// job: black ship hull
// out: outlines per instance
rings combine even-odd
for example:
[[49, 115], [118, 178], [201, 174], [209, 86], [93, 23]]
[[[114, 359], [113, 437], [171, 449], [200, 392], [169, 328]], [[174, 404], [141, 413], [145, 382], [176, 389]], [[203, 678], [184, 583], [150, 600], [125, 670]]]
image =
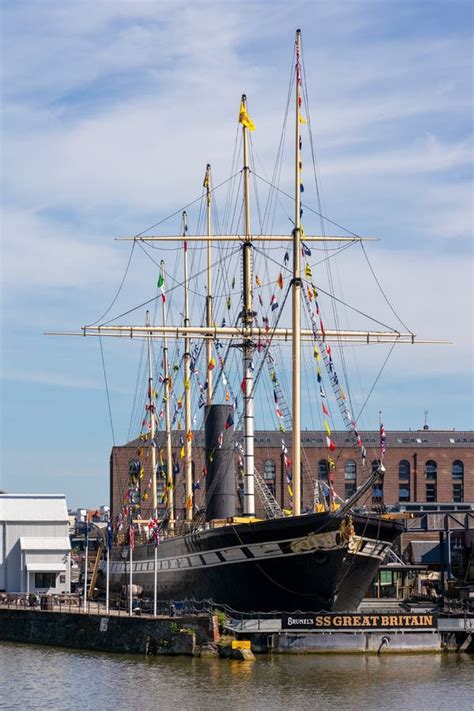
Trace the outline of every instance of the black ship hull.
[[[350, 534], [336, 513], [321, 513], [245, 524], [238, 524], [167, 538], [157, 548], [157, 600], [211, 600], [217, 605], [226, 605], [238, 611], [284, 611], [355, 610], [363, 598], [381, 563], [402, 530], [399, 524], [376, 517], [353, 515]], [[155, 549], [153, 544], [134, 547], [133, 553], [132, 582], [143, 587], [143, 596], [154, 597]], [[110, 564], [110, 588], [117, 591], [130, 582], [129, 550], [127, 546], [113, 549]], [[103, 588], [105, 584], [105, 561], [101, 566], [98, 584]]]

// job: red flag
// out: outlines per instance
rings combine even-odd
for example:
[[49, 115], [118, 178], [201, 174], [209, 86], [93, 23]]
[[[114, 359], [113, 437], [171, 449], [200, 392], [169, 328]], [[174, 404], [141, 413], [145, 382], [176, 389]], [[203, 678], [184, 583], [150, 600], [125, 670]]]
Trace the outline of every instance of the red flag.
[[331, 437], [326, 436], [327, 447], [332, 451], [333, 451], [337, 448], [336, 447], [334, 443], [330, 438]]
[[280, 289], [283, 289], [283, 277], [281, 272], [280, 271], [277, 281], [277, 283]]
[[322, 407], [323, 413], [327, 416], [329, 416], [329, 413], [324, 403], [322, 403]]

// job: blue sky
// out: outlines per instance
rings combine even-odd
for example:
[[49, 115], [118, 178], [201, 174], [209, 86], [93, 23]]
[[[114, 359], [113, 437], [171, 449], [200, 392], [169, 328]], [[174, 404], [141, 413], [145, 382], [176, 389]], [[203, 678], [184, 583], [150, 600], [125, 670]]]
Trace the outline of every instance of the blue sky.
[[[371, 262], [401, 318], [421, 336], [452, 340], [453, 346], [397, 349], [382, 377], [364, 424], [376, 427], [378, 409], [384, 410], [387, 429], [421, 427], [425, 408], [432, 428], [473, 429], [472, 110], [472, 3], [458, 1], [346, 2], [134, 2], [29, 0], [2, 4], [2, 298], [1, 302], [2, 452], [1, 487], [8, 490], [66, 492], [70, 506], [98, 505], [108, 499], [108, 461], [112, 442], [97, 340], [45, 338], [41, 333], [51, 329], [74, 329], [99, 317], [113, 298], [129, 256], [129, 246], [113, 240], [116, 235], [137, 233], [200, 194], [204, 165], [211, 161], [217, 183], [230, 172], [240, 94], [246, 91], [257, 130], [252, 140], [266, 174], [271, 174], [280, 133], [296, 26], [302, 28], [308, 92], [326, 215], [360, 234], [379, 235], [382, 241], [368, 247]], [[116, 441], [123, 442], [128, 433], [140, 347], [106, 342], [105, 348]], [[387, 311], [359, 261], [342, 263], [339, 276], [346, 295], [384, 319]], [[155, 269], [138, 257], [118, 308], [153, 295]], [[361, 385], [369, 386], [375, 373], [365, 372], [358, 355]], [[384, 357], [370, 355], [367, 362], [376, 372]], [[290, 168], [281, 186], [292, 185]], [[307, 231], [318, 230], [318, 222], [307, 225]], [[176, 233], [178, 219], [166, 227]]]

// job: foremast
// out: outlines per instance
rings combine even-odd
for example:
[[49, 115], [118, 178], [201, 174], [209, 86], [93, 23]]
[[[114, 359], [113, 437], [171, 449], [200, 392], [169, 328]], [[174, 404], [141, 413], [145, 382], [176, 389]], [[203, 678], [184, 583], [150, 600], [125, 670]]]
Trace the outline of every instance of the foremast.
[[[185, 455], [184, 459], [185, 471], [185, 507], [186, 513], [185, 518], [188, 523], [192, 522], [193, 516], [193, 492], [192, 469], [192, 435], [191, 398], [190, 386], [191, 376], [191, 349], [190, 336], [187, 330], [190, 326], [189, 311], [189, 285], [188, 262], [188, 247], [186, 239], [185, 238], [184, 243], [184, 327], [186, 330], [185, 341], [184, 364], [184, 389], [185, 411], [185, 438], [184, 447]], [[187, 213], [184, 211], [182, 215], [182, 232], [184, 239], [188, 231], [187, 218]]]
[[[156, 408], [155, 401], [154, 388], [153, 367], [152, 338], [147, 339], [148, 363], [148, 403], [150, 430], [151, 462], [152, 472], [152, 496], [153, 518], [157, 518], [157, 485], [156, 466], [155, 417], [155, 412]], [[150, 325], [150, 315], [148, 311], [146, 313], [146, 325]]]
[[[210, 239], [207, 242], [207, 285], [206, 308], [206, 324], [211, 329], [213, 324], [212, 307], [212, 243]], [[203, 186], [206, 190], [206, 218], [207, 236], [210, 238], [212, 230], [211, 207], [211, 166], [207, 163]], [[213, 376], [212, 369], [208, 369], [207, 378], [207, 405], [212, 405]], [[210, 364], [212, 356], [212, 339], [206, 339], [206, 363]]]
[[[170, 399], [171, 395], [171, 386], [169, 368], [167, 337], [166, 331], [163, 334], [163, 348], [162, 352], [163, 358], [164, 392], [165, 408], [165, 431], [166, 453], [166, 487], [168, 514], [169, 521], [168, 526], [170, 533], [174, 532], [175, 523], [174, 508], [174, 485], [173, 468], [172, 447], [171, 424]], [[163, 328], [167, 328], [167, 316], [166, 301], [162, 296], [162, 318]], [[164, 261], [160, 261], [160, 270], [161, 278], [164, 284], [165, 278], [165, 272]]]

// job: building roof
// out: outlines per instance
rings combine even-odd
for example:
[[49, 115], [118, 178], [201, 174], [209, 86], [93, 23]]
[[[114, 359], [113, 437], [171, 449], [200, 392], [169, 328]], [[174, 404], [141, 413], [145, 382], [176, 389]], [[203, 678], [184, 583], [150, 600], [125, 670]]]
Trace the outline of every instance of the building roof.
[[68, 551], [71, 549], [70, 540], [68, 536], [57, 536], [55, 537], [20, 537], [20, 546], [23, 551], [42, 551], [46, 552], [53, 551]]
[[44, 522], [65, 523], [69, 522], [68, 514], [65, 495], [61, 494], [0, 494], [0, 521], [5, 522]]
[[[421, 430], [386, 431], [386, 447], [394, 449], [399, 448], [452, 448], [463, 447], [470, 448], [474, 447], [474, 431], [438, 430]], [[280, 448], [282, 436], [287, 446], [291, 445], [292, 432], [283, 433], [272, 430], [268, 431], [256, 430], [255, 435], [255, 443], [257, 447]], [[301, 443], [306, 448], [318, 448], [326, 446], [325, 432], [317, 431], [303, 430], [301, 434]], [[380, 436], [378, 431], [359, 431], [366, 448], [379, 447]], [[338, 448], [353, 444], [353, 438], [347, 431], [334, 431], [331, 436]], [[196, 446], [204, 446], [204, 432], [200, 430], [193, 433], [193, 441]], [[149, 446], [149, 442], [143, 442], [138, 439], [126, 443], [123, 447], [143, 447]], [[174, 447], [179, 446], [179, 439], [184, 433], [173, 431], [172, 436]], [[155, 439], [159, 447], [164, 445], [164, 432], [158, 432]], [[236, 431], [236, 438], [241, 437], [241, 432]]]

